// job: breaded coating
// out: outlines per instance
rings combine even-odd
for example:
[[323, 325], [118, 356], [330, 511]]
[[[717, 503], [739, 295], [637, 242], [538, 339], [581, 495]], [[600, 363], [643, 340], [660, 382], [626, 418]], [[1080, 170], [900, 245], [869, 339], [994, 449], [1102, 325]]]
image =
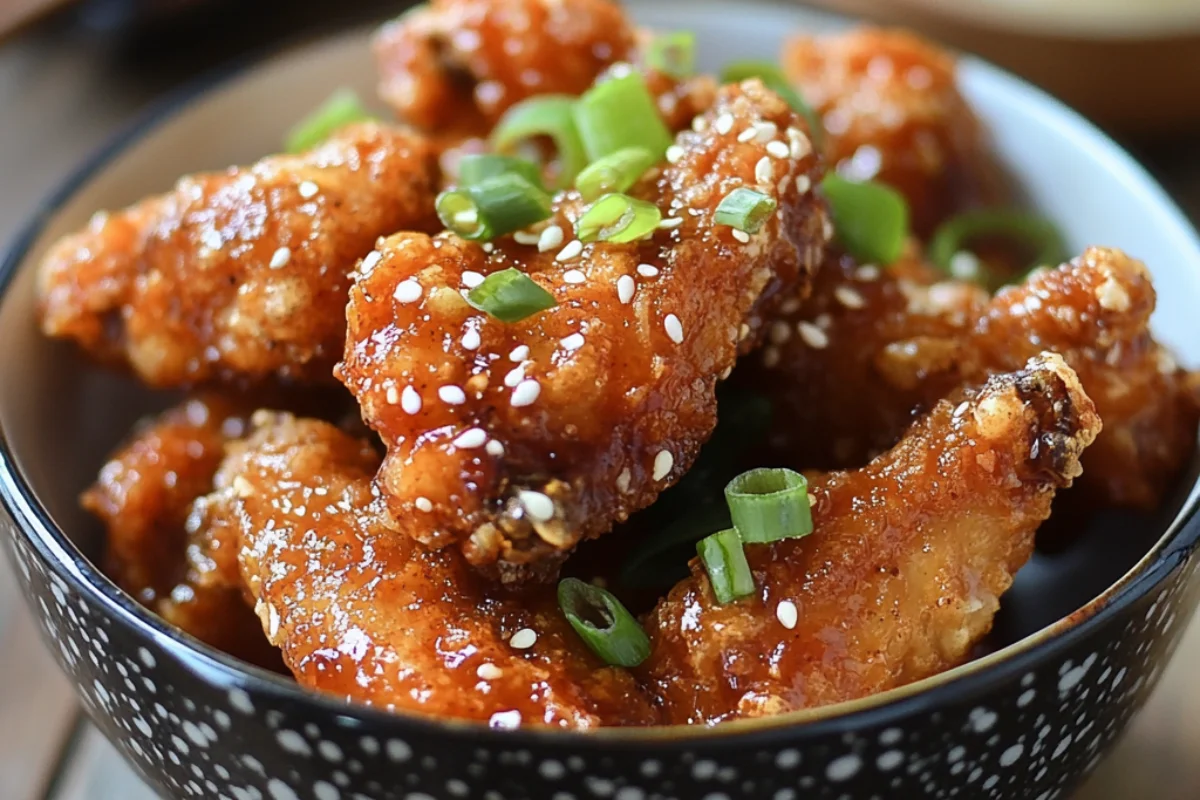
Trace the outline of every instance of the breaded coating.
[[981, 382], [988, 374], [1012, 371], [1043, 348], [1060, 353], [1077, 373], [1104, 422], [1104, 430], [1084, 460], [1084, 474], [1076, 491], [1098, 506], [1156, 507], [1193, 452], [1200, 418], [1200, 393], [1195, 382], [1150, 335], [1149, 322], [1156, 298], [1146, 266], [1115, 249], [1092, 248], [1073, 261], [1054, 270], [1037, 270], [1023, 284], [1004, 288], [991, 299], [978, 286], [944, 279], [912, 253], [888, 270], [858, 267], [848, 258], [827, 262], [818, 275], [811, 298], [791, 304], [772, 325], [773, 343], [735, 375], [735, 381], [771, 395], [780, 424], [773, 432], [772, 459], [798, 466], [858, 466], [898, 439], [915, 412], [927, 408], [956, 386]]
[[250, 167], [183, 178], [169, 194], [150, 198], [123, 211], [96, 215], [85, 230], [58, 241], [41, 264], [39, 291], [42, 330], [49, 336], [72, 339], [104, 362], [127, 363], [143, 381], [162, 388], [218, 379], [279, 377], [325, 383], [345, 341], [344, 307], [351, 269], [379, 237], [403, 229], [429, 230], [435, 227], [436, 162], [431, 148], [416, 134], [394, 127], [365, 122], [344, 128], [322, 145], [304, 155], [273, 155]]
[[[244, 434], [247, 422], [240, 405], [212, 394], [194, 397], [144, 423], [101, 470], [96, 484], [83, 494], [81, 503], [104, 522], [107, 536], [103, 570], [123, 589], [172, 624], [216, 648], [260, 665], [278, 667], [279, 657], [262, 635], [258, 622], [245, 601], [236, 563], [236, 538], [217, 535], [198, 540], [188, 535], [201, 527], [201, 518], [193, 513], [192, 502], [210, 491], [227, 442]], [[233, 561], [232, 581], [206, 577]]]
[[629, 672], [599, 663], [570, 628], [548, 588], [519, 599], [492, 587], [489, 594], [456, 550], [428, 551], [409, 538], [396, 536], [385, 505], [374, 496], [371, 481], [379, 459], [369, 446], [324, 423], [258, 412], [253, 435], [233, 447], [217, 481], [226, 488], [211, 501], [238, 522], [241, 538], [241, 569], [254, 596], [264, 629], [302, 685], [384, 708], [447, 718], [483, 720], [500, 729], [528, 725], [578, 729], [604, 725], [653, 724], [656, 715]]
[[914, 230], [926, 237], [945, 219], [967, 208], [1000, 204], [1009, 200], [1004, 174], [991, 153], [984, 130], [957, 87], [955, 60], [949, 53], [905, 31], [863, 28], [817, 38], [806, 34], [792, 37], [783, 48], [782, 61], [785, 73], [824, 121], [824, 151], [831, 164], [848, 177], [883, 181], [899, 190], [909, 202]]
[[379, 93], [404, 121], [432, 132], [456, 131], [484, 136], [506, 109], [529, 96], [548, 94], [580, 95], [608, 65], [629, 59], [635, 44], [635, 32], [620, 6], [607, 0], [430, 0], [382, 27], [373, 43], [380, 76]]
[[1049, 514], [1054, 493], [1080, 474], [1079, 457], [1100, 429], [1100, 420], [1072, 370], [1056, 355], [1044, 353], [1017, 372], [994, 376], [982, 387], [940, 402], [890, 451], [860, 470], [810, 476], [815, 531], [808, 537], [745, 547], [758, 590], [751, 596], [721, 606], [715, 601], [705, 569], [694, 559], [691, 577], [675, 587], [646, 620], [654, 649], [645, 669], [647, 684], [660, 701], [665, 723], [710, 724], [734, 718], [762, 716], [856, 699], [922, 679], [966, 661], [972, 647], [990, 628], [1000, 597], [1031, 553], [1036, 529]]
[[[364, 418], [389, 448], [376, 482], [403, 532], [434, 548], [457, 544], [475, 566], [494, 565], [505, 582], [552, 574], [577, 541], [604, 533], [617, 521], [647, 504], [685, 472], [716, 423], [715, 385], [732, 367], [739, 348], [748, 348], [782, 293], [799, 291], [822, 256], [831, 226], [811, 188], [821, 175], [800, 120], [780, 98], [753, 81], [723, 89], [700, 129], [680, 134], [668, 164], [633, 192], [663, 208], [666, 221], [651, 239], [628, 244], [580, 243], [570, 233], [584, 206], [575, 192], [559, 195], [553, 220], [541, 228], [540, 247], [505, 238], [485, 248], [444, 233], [436, 238], [406, 233], [389, 238], [361, 264], [348, 307], [349, 338], [338, 375], [361, 403]], [[556, 297], [556, 307], [508, 325], [468, 306], [461, 294], [492, 272], [515, 266]], [[778, 198], [779, 209], [753, 237], [714, 222], [715, 207], [732, 190], [747, 185]], [[763, 136], [740, 136], [754, 125]]]

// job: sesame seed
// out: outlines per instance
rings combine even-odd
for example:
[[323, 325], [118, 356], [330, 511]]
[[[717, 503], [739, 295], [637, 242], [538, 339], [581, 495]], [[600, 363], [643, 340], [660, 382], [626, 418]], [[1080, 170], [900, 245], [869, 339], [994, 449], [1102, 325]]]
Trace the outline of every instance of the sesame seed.
[[714, 123], [714, 127], [717, 132], [722, 135], [727, 135], [732, 130], [734, 123], [734, 118], [730, 113], [726, 112], [718, 116]]
[[810, 191], [812, 184], [811, 179], [806, 175], [801, 174], [795, 178], [797, 192], [802, 195], [807, 193]]
[[505, 377], [503, 382], [508, 388], [513, 388], [519, 384], [525, 377], [525, 364], [521, 363], [508, 372]]
[[636, 288], [635, 280], [631, 276], [623, 275], [617, 281], [617, 288], [619, 301], [623, 304], [628, 304], [633, 298]]
[[485, 451], [490, 455], [497, 457], [505, 455], [505, 447], [501, 442], [495, 439], [490, 439], [485, 446]]
[[746, 143], [756, 138], [757, 132], [753, 127], [749, 127], [740, 133], [737, 138], [738, 142]]
[[540, 234], [538, 233], [519, 230], [513, 233], [513, 238], [517, 243], [525, 245], [536, 245], [540, 238]]
[[518, 493], [518, 499], [524, 509], [535, 522], [546, 522], [553, 518], [555, 511], [555, 506], [550, 497], [541, 492], [521, 489]]
[[367, 273], [374, 269], [382, 259], [382, 254], [375, 250], [372, 250], [362, 261], [360, 271]]
[[780, 623], [789, 630], [794, 629], [798, 621], [798, 612], [794, 603], [789, 600], [783, 600], [777, 606], [776, 611], [776, 615]]
[[743, 322], [740, 326], [738, 334], [739, 340], [740, 341], [747, 339], [751, 332], [750, 326]]
[[523, 628], [515, 633], [509, 641], [510, 645], [515, 648], [523, 650], [531, 648], [536, 642], [537, 638], [536, 632], [529, 628]]
[[836, 299], [845, 307], [851, 309], [862, 309], [866, 304], [864, 299], [860, 293], [851, 287], [847, 286], [838, 286], [834, 292]]
[[726, 380], [730, 375], [732, 371], [732, 366], [728, 366], [722, 371], [719, 376], [719, 380]]
[[208, 250], [220, 250], [223, 245], [223, 239], [220, 233], [213, 229], [209, 228], [202, 233], [201, 238], [201, 242]]
[[693, 130], [698, 133], [705, 131], [708, 126], [708, 122], [706, 118], [702, 116], [695, 116], [692, 121], [691, 126]]
[[511, 404], [514, 407], [522, 407], [530, 405], [535, 402], [540, 393], [540, 385], [537, 380], [527, 379], [517, 385], [512, 395]]
[[674, 465], [674, 458], [670, 451], [663, 449], [655, 457], [653, 465], [653, 479], [657, 481], [666, 477], [671, 471]]
[[291, 249], [285, 246], [281, 246], [273, 254], [269, 264], [270, 268], [277, 269], [284, 267], [289, 263], [291, 256]]
[[965, 401], [959, 404], [953, 412], [953, 416], [957, 418], [963, 416], [969, 408], [969, 402]]
[[236, 475], [233, 481], [232, 485], [235, 493], [238, 497], [247, 498], [254, 494], [254, 490], [253, 486], [246, 478], [241, 475]]
[[682, 225], [684, 220], [678, 217], [666, 217], [659, 222], [657, 227], [660, 229], [672, 229]]
[[503, 676], [503, 670], [489, 662], [485, 662], [478, 667], [476, 671], [477, 676], [483, 680], [497, 680]]
[[459, 405], [465, 403], [466, 396], [463, 390], [457, 385], [444, 385], [438, 389], [438, 396], [444, 402], [450, 405]]
[[763, 348], [762, 355], [762, 363], [765, 368], [774, 368], [780, 361], [781, 356], [779, 348], [769, 345]]
[[481, 337], [479, 331], [474, 328], [470, 328], [463, 336], [461, 342], [464, 349], [469, 351], [473, 351], [479, 348], [481, 344]]
[[770, 325], [768, 335], [771, 342], [778, 345], [783, 344], [789, 340], [791, 335], [791, 328], [787, 323], [781, 320], [777, 320]]
[[757, 163], [755, 167], [755, 178], [757, 183], [765, 185], [771, 183], [774, 179], [774, 167], [769, 157], [763, 156]]
[[778, 194], [783, 195], [785, 194], [792, 181], [792, 175], [788, 173], [781, 177], [778, 183]]
[[780, 306], [780, 313], [787, 315], [795, 313], [801, 306], [801, 298], [794, 296], [792, 296], [783, 301]]
[[388, 387], [386, 391], [386, 399], [388, 404], [395, 405], [400, 402], [400, 394], [394, 385]]
[[628, 493], [631, 481], [631, 474], [629, 468], [624, 468], [618, 476], [616, 483], [618, 489], [623, 493]]
[[785, 143], [781, 141], [776, 140], [767, 143], [766, 148], [768, 154], [778, 159], [785, 159], [789, 158], [790, 152], [789, 146]]
[[494, 251], [494, 244], [491, 242], [484, 242], [481, 246], [481, 248], [484, 252], [489, 254]]
[[792, 158], [798, 160], [806, 156], [812, 152], [811, 143], [808, 137], [800, 130], [793, 127], [788, 127], [787, 134], [790, 145], [790, 154]]
[[487, 438], [487, 434], [482, 428], [471, 428], [461, 434], [453, 440], [452, 444], [456, 447], [462, 449], [473, 449], [485, 445]]
[[677, 344], [682, 343], [684, 336], [683, 328], [681, 322], [677, 316], [673, 313], [667, 315], [664, 321], [664, 327], [669, 338]]
[[510, 352], [509, 357], [510, 361], [519, 362], [525, 360], [528, 356], [530, 352], [530, 348], [526, 345], [519, 345]]
[[855, 270], [854, 275], [855, 279], [861, 282], [872, 282], [876, 280], [880, 277], [880, 271], [877, 266], [868, 264], [859, 267]]
[[754, 122], [752, 126], [756, 134], [756, 141], [761, 144], [769, 142], [775, 137], [778, 131], [778, 127], [775, 123], [768, 121]]
[[299, 183], [298, 191], [301, 197], [305, 199], [310, 199], [319, 193], [319, 188], [317, 184], [310, 180], [306, 180]]
[[411, 386], [406, 386], [401, 395], [400, 401], [402, 409], [410, 415], [414, 415], [420, 411], [422, 407], [422, 401], [418, 392]]
[[815, 349], [823, 349], [828, 346], [829, 342], [828, 337], [819, 327], [807, 322], [800, 322], [797, 326], [797, 330], [802, 340], [809, 346]]
[[579, 350], [584, 345], [585, 341], [583, 335], [579, 333], [575, 333], [561, 340], [560, 343], [563, 348], [569, 351]]
[[578, 257], [581, 253], [583, 249], [583, 243], [577, 239], [575, 239], [563, 246], [554, 259], [559, 262], [566, 262]]
[[419, 510], [427, 513], [432, 511], [433, 507], [432, 502], [427, 498], [423, 496], [419, 496], [414, 502], [415, 507]]
[[562, 228], [557, 225], [550, 225], [542, 231], [539, 237], [538, 244], [538, 248], [540, 252], [546, 252], [558, 248], [561, 244], [564, 238], [564, 233]]
[[415, 279], [409, 278], [398, 284], [393, 294], [394, 299], [403, 304], [408, 304], [417, 301], [422, 296], [423, 288]]
[[750, 235], [746, 232], [739, 229], [733, 228], [731, 232], [734, 239], [742, 243], [749, 243], [750, 239]]
[[638, 265], [636, 269], [639, 275], [649, 278], [655, 277], [659, 274], [659, 270], [652, 265], [644, 263]]
[[583, 284], [586, 280], [586, 276], [581, 270], [573, 269], [564, 273], [562, 277], [564, 282], [570, 284]]
[[666, 153], [666, 160], [671, 164], [676, 164], [684, 157], [684, 149], [678, 145], [674, 144], [667, 148]]
[[472, 271], [464, 271], [461, 276], [462, 283], [468, 288], [472, 289], [478, 286], [484, 282], [485, 276], [480, 273]]

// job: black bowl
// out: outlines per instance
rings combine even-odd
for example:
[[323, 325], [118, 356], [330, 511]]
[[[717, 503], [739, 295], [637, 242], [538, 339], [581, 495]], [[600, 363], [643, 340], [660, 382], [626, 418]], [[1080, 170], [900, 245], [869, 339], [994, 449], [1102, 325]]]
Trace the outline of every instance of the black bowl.
[[[33, 322], [33, 264], [54, 237], [81, 224], [94, 208], [116, 206], [169, 185], [177, 173], [251, 158], [274, 148], [284, 127], [335, 86], [350, 81], [369, 91], [370, 77], [362, 34], [299, 50], [213, 89], [193, 90], [133, 128], [87, 164], [34, 220], [0, 267], [0, 504], [0, 519], [16, 573], [48, 644], [75, 684], [90, 716], [142, 776], [166, 796], [330, 800], [450, 797], [509, 798], [792, 798], [945, 797], [1052, 798], [1074, 786], [1097, 762], [1153, 688], [1194, 607], [1200, 492], [1195, 490], [1195, 464], [1173, 501], [1157, 515], [1100, 517], [1060, 553], [1037, 555], [1008, 594], [987, 655], [941, 676], [855, 703], [711, 729], [603, 730], [589, 734], [491, 730], [480, 725], [393, 715], [307, 693], [281, 677], [240, 663], [172, 629], [115, 587], [93, 565], [99, 534], [74, 499], [136, 416], [170, 401], [79, 361], [72, 350], [39, 338]], [[1074, 248], [1093, 241], [1120, 246], [1148, 260], [1163, 291], [1163, 330], [1197, 358], [1189, 313], [1200, 301], [1200, 244], [1181, 214], [1143, 171], [1091, 126], [1037, 91], [976, 62], [963, 67], [964, 87], [996, 134], [997, 147], [1034, 198], [1062, 223]], [[724, 57], [767, 51], [787, 29], [816, 18], [794, 9], [756, 5], [756, 13], [732, 15], [691, 1], [689, 24]], [[678, 4], [658, 3], [643, 12], [649, 22], [678, 20]]]

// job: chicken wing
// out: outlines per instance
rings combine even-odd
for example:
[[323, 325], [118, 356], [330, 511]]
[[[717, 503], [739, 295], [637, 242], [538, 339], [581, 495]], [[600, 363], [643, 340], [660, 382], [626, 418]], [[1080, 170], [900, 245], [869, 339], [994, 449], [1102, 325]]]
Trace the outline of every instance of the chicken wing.
[[806, 538], [745, 547], [758, 589], [752, 596], [724, 605], [717, 604], [703, 568], [694, 560], [691, 577], [675, 587], [646, 620], [654, 648], [645, 668], [647, 685], [658, 696], [666, 723], [710, 724], [731, 718], [760, 716], [855, 699], [928, 677], [965, 661], [973, 644], [989, 630], [1000, 597], [1031, 553], [1035, 530], [1048, 515], [1055, 492], [1080, 474], [1079, 457], [1100, 429], [1100, 421], [1074, 373], [1058, 355], [1042, 354], [1020, 371], [993, 376], [984, 386], [939, 403], [894, 448], [861, 470], [813, 476], [810, 480], [815, 532]]
[[436, 223], [432, 208], [437, 185], [434, 153], [421, 138], [402, 129], [369, 123], [347, 127], [308, 154], [270, 156], [251, 167], [183, 178], [171, 193], [148, 199], [121, 212], [97, 215], [85, 230], [58, 241], [40, 266], [41, 327], [47, 335], [75, 340], [93, 355], [110, 362], [125, 362], [148, 384], [165, 387], [196, 383], [215, 378], [264, 378], [272, 375], [309, 381], [326, 381], [345, 341], [344, 307], [351, 268], [380, 236], [402, 229], [432, 229]]
[[258, 412], [251, 437], [233, 446], [217, 480], [225, 489], [213, 497], [211, 504], [240, 528], [242, 573], [257, 600], [262, 626], [302, 685], [381, 707], [436, 716], [488, 721], [493, 727], [509, 728], [521, 725], [586, 728], [602, 724], [650, 725], [656, 715], [629, 672], [598, 663], [570, 628], [548, 588], [517, 599], [492, 586], [484, 587], [456, 550], [429, 551], [407, 537], [396, 536], [385, 504], [374, 496], [371, 480], [380, 459], [369, 446], [324, 423]]
[[[820, 172], [799, 119], [782, 100], [752, 81], [725, 88], [697, 126], [679, 135], [671, 163], [634, 191], [662, 208], [665, 220], [652, 239], [627, 244], [581, 243], [567, 235], [584, 205], [574, 191], [558, 195], [554, 218], [540, 230], [541, 246], [524, 245], [508, 238], [485, 247], [453, 237], [402, 234], [389, 238], [360, 264], [347, 313], [350, 331], [338, 375], [360, 402], [366, 422], [381, 435], [389, 451], [376, 481], [402, 531], [434, 548], [456, 543], [473, 565], [494, 565], [505, 582], [553, 574], [571, 548], [649, 503], [685, 471], [716, 422], [715, 385], [731, 369], [739, 347], [747, 348], [783, 290], [797, 291], [822, 257], [831, 226], [812, 188]], [[507, 325], [469, 307], [461, 293], [496, 271], [515, 265], [555, 296], [555, 308]], [[779, 210], [753, 237], [714, 222], [714, 208], [731, 190], [747, 185], [778, 198]], [[767, 136], [740, 136], [753, 126]]]

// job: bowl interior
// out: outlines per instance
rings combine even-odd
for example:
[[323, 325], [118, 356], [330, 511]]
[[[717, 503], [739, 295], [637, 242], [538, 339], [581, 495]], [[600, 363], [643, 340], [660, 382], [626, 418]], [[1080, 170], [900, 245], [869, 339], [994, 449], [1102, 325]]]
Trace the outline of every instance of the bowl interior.
[[[183, 173], [247, 162], [277, 149], [288, 126], [339, 86], [352, 85], [366, 98], [373, 95], [373, 69], [364, 31], [293, 49], [187, 103], [92, 166], [63, 201], [45, 212], [0, 304], [0, 426], [21, 472], [52, 518], [85, 555], [94, 560], [100, 544], [97, 527], [78, 507], [76, 496], [92, 479], [105, 457], [140, 415], [171, 403], [172, 396], [151, 393], [126, 378], [89, 366], [68, 346], [42, 339], [36, 330], [34, 302], [35, 264], [53, 239], [81, 226], [95, 210], [121, 207], [149, 193], [164, 191]], [[1194, 336], [1193, 309], [1200, 306], [1200, 247], [1188, 222], [1148, 175], [1092, 127], [1039, 92], [985, 64], [967, 60], [961, 74], [963, 88], [991, 130], [998, 151], [1034, 204], [1062, 224], [1073, 251], [1093, 243], [1120, 247], [1148, 262], [1160, 293], [1155, 328], [1186, 364], [1200, 364], [1200, 338]], [[1137, 564], [1166, 531], [1196, 479], [1196, 463], [1174, 497], [1155, 515], [1110, 514], [1097, 517], [1071, 546], [1056, 553], [1039, 553], [1020, 574], [1005, 603], [989, 648], [1007, 646], [1049, 625], [1097, 597]], [[635, 5], [634, 12], [644, 23], [667, 30], [686, 26], [698, 34], [702, 67], [716, 68], [729, 59], [774, 57], [784, 36], [799, 29], [825, 30], [845, 23], [836, 18], [786, 5], [740, 2], [734, 15], [730, 2], [670, 1]]]

